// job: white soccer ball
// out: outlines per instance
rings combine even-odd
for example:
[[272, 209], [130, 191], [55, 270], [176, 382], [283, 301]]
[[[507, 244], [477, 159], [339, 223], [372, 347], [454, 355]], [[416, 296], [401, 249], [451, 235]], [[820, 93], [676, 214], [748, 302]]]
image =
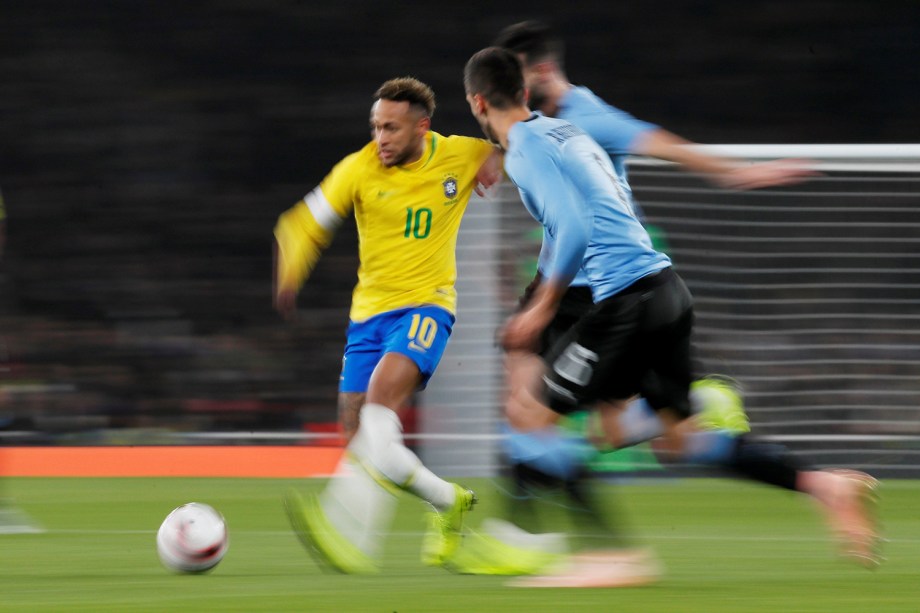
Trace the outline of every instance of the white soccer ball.
[[167, 568], [177, 572], [188, 573], [199, 573], [208, 571], [219, 563], [227, 551], [229, 544], [228, 534], [223, 516], [208, 504], [191, 502], [178, 507], [169, 514], [160, 526], [157, 536], [157, 550], [161, 561]]

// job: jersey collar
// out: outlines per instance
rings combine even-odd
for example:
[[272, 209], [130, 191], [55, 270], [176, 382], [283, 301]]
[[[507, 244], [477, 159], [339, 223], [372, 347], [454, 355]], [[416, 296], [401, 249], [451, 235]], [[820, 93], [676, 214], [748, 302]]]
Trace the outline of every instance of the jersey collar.
[[433, 157], [438, 143], [438, 135], [429, 129], [424, 138], [424, 149], [419, 159], [406, 165], [396, 166], [397, 169], [409, 172], [418, 171], [426, 167]]

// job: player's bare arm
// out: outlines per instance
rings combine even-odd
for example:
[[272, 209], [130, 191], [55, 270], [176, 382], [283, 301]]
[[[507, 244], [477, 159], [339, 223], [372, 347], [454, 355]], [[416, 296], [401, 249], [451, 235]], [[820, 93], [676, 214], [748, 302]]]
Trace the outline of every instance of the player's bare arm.
[[633, 149], [633, 153], [670, 161], [678, 164], [687, 170], [701, 174], [714, 183], [726, 189], [747, 190], [795, 184], [806, 180], [820, 174], [813, 169], [807, 160], [787, 159], [756, 163], [752, 163], [703, 153], [693, 147], [693, 143], [662, 128], [649, 131], [641, 136]]
[[476, 182], [475, 193], [480, 196], [484, 196], [486, 191], [501, 180], [503, 173], [503, 154], [500, 149], [495, 148], [479, 169], [476, 176]]

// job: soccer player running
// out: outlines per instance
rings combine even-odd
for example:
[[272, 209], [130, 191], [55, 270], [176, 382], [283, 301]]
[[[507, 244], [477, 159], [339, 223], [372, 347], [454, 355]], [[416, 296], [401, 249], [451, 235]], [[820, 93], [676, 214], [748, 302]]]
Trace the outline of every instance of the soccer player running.
[[[604, 102], [585, 87], [576, 87], [568, 81], [563, 67], [564, 43], [545, 23], [526, 21], [507, 26], [497, 37], [494, 44], [514, 52], [523, 64], [524, 82], [530, 106], [548, 116], [563, 118], [582, 129], [600, 145], [609, 156], [623, 193], [641, 222], [641, 209], [632, 197], [625, 164], [629, 154], [644, 155], [678, 163], [685, 170], [697, 172], [722, 188], [749, 189], [794, 183], [815, 174], [793, 159], [757, 164], [708, 155], [686, 147], [692, 143], [656, 125], [638, 119]], [[530, 519], [534, 491], [556, 489], [569, 493], [571, 514], [590, 524], [591, 539], [605, 538], [610, 543], [625, 542], [604, 520], [588, 485], [589, 473], [583, 465], [586, 454], [570, 433], [556, 429], [554, 416], [548, 410], [543, 424], [539, 410], [522, 411], [512, 404], [509, 412], [512, 420], [526, 419], [527, 431], [511, 429], [504, 442], [515, 487], [515, 495], [509, 497], [512, 518], [523, 527], [519, 518]], [[745, 432], [749, 427], [738, 391], [723, 377], [707, 377], [693, 382], [690, 406], [698, 421], [711, 427]], [[537, 353], [542, 354], [594, 306], [584, 270], [579, 270], [560, 302], [559, 309], [542, 334]], [[619, 403], [616, 421], [607, 425], [609, 430], [616, 426], [615, 448], [629, 446], [659, 436], [663, 427], [644, 399]], [[521, 572], [533, 568], [523, 550], [516, 558], [517, 562], [488, 564], [484, 558], [488, 551], [508, 560], [511, 556], [502, 554], [501, 543], [482, 542], [480, 558], [471, 553], [480, 542], [477, 535], [465, 542], [465, 557], [456, 559], [451, 566], [460, 572]], [[540, 363], [533, 354], [509, 353], [506, 361], [512, 388]], [[543, 264], [553, 239], [545, 234], [537, 276], [521, 299], [522, 308], [529, 302], [542, 277]], [[534, 562], [539, 565], [547, 556], [535, 556]]]
[[[528, 385], [514, 389], [522, 415], [541, 403], [560, 416], [599, 401], [622, 401], [640, 393], [646, 399], [664, 424], [663, 442], [685, 462], [720, 466], [749, 479], [810, 495], [821, 504], [846, 553], [871, 566], [877, 563], [877, 531], [869, 507], [876, 481], [859, 471], [806, 470], [796, 465], [785, 450], [720, 430], [702, 431], [690, 417], [692, 297], [665, 254], [655, 250], [607, 153], [581, 129], [564, 120], [534, 114], [527, 106], [521, 62], [513, 52], [493, 46], [474, 54], [465, 67], [464, 84], [471, 111], [487, 136], [505, 149], [504, 170], [518, 188], [525, 207], [544, 227], [551, 242], [542, 261], [544, 278], [526, 307], [508, 320], [500, 336], [505, 349], [517, 351], [530, 351], [551, 319], [579, 269], [583, 268], [595, 305], [547, 354], [544, 371], [531, 376]], [[587, 555], [574, 558], [574, 567], [561, 574], [534, 578], [523, 585], [574, 587], [598, 585], [616, 586], [647, 582], [646, 569], [635, 570], [630, 559]], [[615, 434], [616, 402], [599, 404], [601, 423], [611, 439]]]
[[474, 492], [436, 477], [403, 443], [401, 421], [395, 412], [428, 382], [441, 358], [455, 320], [456, 241], [462, 216], [474, 189], [496, 182], [500, 176], [500, 155], [486, 140], [459, 136], [443, 136], [429, 129], [436, 102], [430, 87], [413, 78], [398, 78], [386, 82], [376, 91], [369, 119], [373, 140], [338, 163], [318, 186], [279, 218], [275, 231], [277, 245], [275, 307], [286, 317], [293, 313], [297, 293], [342, 219], [354, 211], [359, 237], [358, 283], [354, 289], [339, 389], [340, 424], [349, 443], [340, 470], [321, 496], [304, 499], [292, 491], [284, 501], [293, 527], [305, 545], [333, 567], [347, 573], [375, 573], [381, 537], [391, 516], [397, 491], [406, 490], [429, 502], [436, 510], [429, 519], [435, 528], [423, 545], [423, 560], [437, 565], [456, 548], [464, 514], [475, 504]]

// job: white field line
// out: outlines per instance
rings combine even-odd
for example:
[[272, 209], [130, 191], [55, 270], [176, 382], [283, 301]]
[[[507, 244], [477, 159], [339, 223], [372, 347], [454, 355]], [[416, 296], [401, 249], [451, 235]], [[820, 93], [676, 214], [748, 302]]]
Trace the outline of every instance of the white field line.
[[[641, 531], [637, 534], [643, 539], [667, 541], [672, 540], [695, 541], [740, 542], [822, 542], [829, 541], [830, 537], [815, 536], [811, 537], [803, 537], [799, 535], [779, 536], [727, 536], [723, 534], [703, 535], [691, 535], [657, 534], [643, 533]], [[47, 530], [42, 534], [73, 535], [81, 536], [116, 535], [149, 535], [153, 537], [156, 533], [156, 529], [138, 530], [103, 530], [81, 529], [58, 529], [56, 530]], [[248, 530], [244, 531], [233, 531], [233, 534], [241, 534], [257, 536], [282, 537], [290, 537], [292, 533], [288, 531], [273, 531]], [[407, 538], [419, 538], [425, 533], [418, 531], [389, 532], [388, 537]], [[920, 539], [885, 538], [885, 542], [914, 544], [920, 543]], [[579, 538], [591, 537], [591, 534], [565, 533], [568, 537]]]

